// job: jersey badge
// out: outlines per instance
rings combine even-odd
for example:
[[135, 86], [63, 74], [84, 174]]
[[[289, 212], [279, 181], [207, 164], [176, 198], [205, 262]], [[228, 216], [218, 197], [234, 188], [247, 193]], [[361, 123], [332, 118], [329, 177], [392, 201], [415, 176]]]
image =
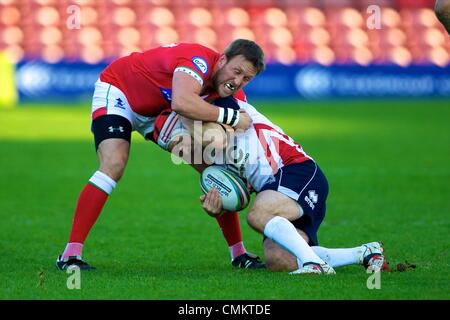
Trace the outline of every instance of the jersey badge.
[[207, 74], [208, 70], [208, 64], [205, 59], [204, 59], [200, 57], [196, 56], [192, 58], [192, 61], [196, 68], [200, 71], [205, 75]]

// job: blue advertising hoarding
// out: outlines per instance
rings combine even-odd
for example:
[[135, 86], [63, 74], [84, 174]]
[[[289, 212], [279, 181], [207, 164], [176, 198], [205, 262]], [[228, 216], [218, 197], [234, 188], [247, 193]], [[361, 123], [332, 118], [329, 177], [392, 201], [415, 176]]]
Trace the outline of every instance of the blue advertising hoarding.
[[[300, 98], [314, 100], [318, 99], [339, 98], [407, 97], [450, 97], [450, 66], [444, 68], [436, 66], [415, 66], [403, 67], [392, 65], [373, 66], [333, 65], [329, 66], [315, 65], [293, 65], [289, 66], [272, 64], [267, 66], [266, 70], [247, 85], [245, 90], [249, 99], [291, 99]], [[18, 90], [20, 101], [74, 101], [90, 98], [93, 92], [94, 84], [102, 70], [106, 67], [106, 63], [92, 65], [83, 63], [66, 63], [50, 64], [38, 61], [26, 61], [18, 64], [16, 70], [16, 85]]]
[[371, 66], [335, 65], [329, 66], [313, 65], [295, 66], [269, 65], [263, 73], [246, 86], [246, 94], [251, 97], [266, 98], [302, 98], [309, 99], [340, 98], [404, 97], [450, 97], [450, 67], [443, 68], [435, 66], [416, 66], [402, 67], [393, 65]]
[[91, 98], [94, 90], [94, 85], [100, 74], [107, 64], [88, 64], [80, 62], [74, 63], [63, 63], [51, 64], [38, 61], [25, 61], [18, 64], [16, 68], [16, 85], [19, 95], [19, 101], [81, 101]]

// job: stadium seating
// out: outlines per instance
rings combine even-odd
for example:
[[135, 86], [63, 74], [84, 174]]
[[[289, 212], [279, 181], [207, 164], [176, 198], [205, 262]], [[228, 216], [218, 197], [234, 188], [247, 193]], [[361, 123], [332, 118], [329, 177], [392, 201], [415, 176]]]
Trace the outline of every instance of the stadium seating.
[[[448, 65], [450, 61], [450, 44], [445, 30], [435, 17], [433, 10], [434, 0], [407, 1], [403, 0], [319, 0], [248, 0], [244, 2], [235, 0], [101, 0], [0, 0], [0, 50], [4, 51], [15, 61], [38, 58], [49, 62], [82, 60], [88, 63], [94, 63], [104, 60], [108, 61], [131, 52], [175, 42], [198, 42], [220, 51], [234, 38], [247, 38], [257, 41], [265, 50], [268, 62], [287, 64], [316, 62], [325, 65], [334, 63], [367, 65], [372, 63], [406, 65], [413, 64], [432, 64], [442, 66]], [[374, 2], [380, 7], [380, 21], [374, 20], [377, 8], [372, 7]]]

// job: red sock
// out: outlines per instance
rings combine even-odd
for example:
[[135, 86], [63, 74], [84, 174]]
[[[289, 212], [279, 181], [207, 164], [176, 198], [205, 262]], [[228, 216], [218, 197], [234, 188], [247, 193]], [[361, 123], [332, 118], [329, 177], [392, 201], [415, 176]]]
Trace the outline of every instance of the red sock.
[[99, 216], [108, 197], [108, 194], [96, 187], [88, 183], [84, 188], [79, 196], [71, 231], [69, 242], [74, 242], [83, 244], [89, 232]]
[[227, 212], [216, 218], [219, 225], [225, 238], [230, 249], [230, 253], [233, 260], [237, 256], [246, 252], [242, 242], [242, 237], [239, 218], [237, 212]]

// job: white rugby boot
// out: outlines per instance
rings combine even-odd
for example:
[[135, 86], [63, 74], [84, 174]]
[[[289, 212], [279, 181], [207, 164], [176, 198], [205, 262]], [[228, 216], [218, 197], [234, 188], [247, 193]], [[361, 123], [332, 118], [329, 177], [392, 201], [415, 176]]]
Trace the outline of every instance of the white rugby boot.
[[384, 249], [381, 242], [373, 242], [367, 243], [362, 245], [363, 250], [359, 261], [365, 268], [369, 272], [373, 273], [382, 271], [388, 269], [388, 264], [386, 259], [383, 253]]
[[291, 272], [288, 274], [316, 274], [320, 275], [324, 274], [325, 275], [329, 275], [336, 274], [335, 270], [329, 265], [326, 263], [322, 264], [313, 262], [307, 262], [303, 264], [303, 266], [299, 269]]

